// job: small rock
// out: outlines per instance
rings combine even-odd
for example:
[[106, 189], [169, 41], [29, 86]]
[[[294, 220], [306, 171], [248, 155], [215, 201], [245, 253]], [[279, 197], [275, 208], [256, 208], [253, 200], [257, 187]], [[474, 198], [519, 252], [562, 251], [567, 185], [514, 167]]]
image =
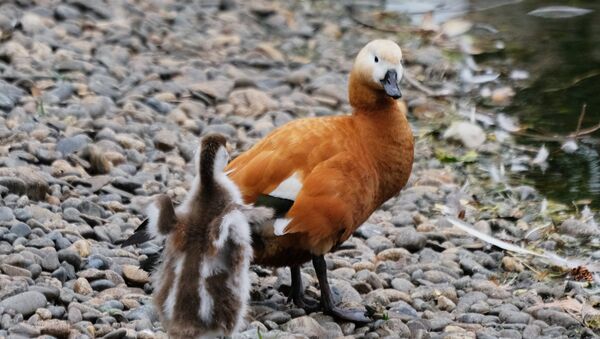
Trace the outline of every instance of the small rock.
[[18, 313], [22, 314], [26, 317], [32, 314], [39, 308], [46, 306], [47, 299], [42, 293], [34, 291], [28, 291], [5, 299], [0, 302], [0, 307], [7, 309], [14, 309]]
[[36, 325], [41, 329], [41, 333], [44, 334], [60, 338], [65, 338], [69, 336], [71, 329], [69, 323], [63, 320], [55, 319], [45, 320], [40, 322]]
[[22, 276], [30, 278], [32, 277], [32, 273], [28, 270], [23, 268], [7, 264], [1, 264], [0, 266], [0, 270], [4, 273], [10, 276]]
[[10, 228], [10, 232], [17, 235], [21, 237], [25, 237], [29, 236], [30, 233], [31, 235], [31, 227], [28, 225], [22, 222], [17, 222]]
[[84, 239], [80, 239], [80, 240], [75, 241], [71, 247], [74, 250], [82, 257], [84, 258], [90, 255], [91, 251], [91, 247], [90, 242]]
[[275, 312], [270, 313], [263, 317], [262, 318], [263, 321], [271, 321], [277, 324], [282, 324], [288, 322], [291, 318], [291, 317], [288, 313], [279, 311], [275, 311]]
[[33, 168], [22, 166], [17, 167], [5, 168], [0, 167], [0, 185], [8, 188], [9, 192], [19, 195], [27, 195], [30, 199], [37, 200], [43, 200], [49, 191], [49, 187], [44, 177], [40, 174], [38, 170]]
[[377, 259], [381, 261], [389, 260], [392, 261], [404, 261], [408, 260], [411, 256], [410, 252], [403, 248], [389, 248], [378, 253], [377, 255]]
[[127, 280], [137, 284], [144, 284], [150, 281], [148, 273], [140, 268], [136, 266], [130, 265], [122, 265], [123, 277]]
[[64, 155], [69, 155], [83, 149], [86, 145], [92, 141], [88, 136], [83, 134], [79, 134], [72, 137], [63, 138], [57, 142], [56, 146], [56, 150], [60, 152]]
[[[44, 252], [44, 253], [41, 264], [42, 268], [46, 271], [53, 271], [57, 269], [60, 265], [60, 264], [56, 250], [52, 247], [48, 247], [41, 250]], [[50, 242], [52, 242], [51, 246], [53, 246], [54, 245], [52, 241]]]
[[576, 219], [571, 218], [564, 221], [558, 228], [560, 232], [570, 235], [578, 237], [583, 237], [596, 236], [599, 234], [599, 230], [593, 224], [589, 223], [585, 223], [580, 221]]
[[43, 308], [38, 308], [35, 314], [36, 314], [43, 320], [47, 320], [52, 318], [52, 313], [49, 309]]
[[59, 251], [58, 252], [58, 258], [60, 262], [66, 261], [67, 262], [77, 269], [81, 268], [81, 264], [82, 260], [80, 256], [75, 250], [67, 248], [68, 249], [63, 249]]
[[513, 272], [523, 272], [524, 268], [524, 266], [518, 261], [514, 258], [509, 256], [504, 256], [502, 259], [502, 266], [506, 271]]
[[178, 140], [177, 134], [170, 130], [163, 129], [159, 131], [154, 135], [154, 143], [157, 149], [167, 152], [175, 148], [176, 144]]
[[480, 220], [474, 224], [474, 228], [481, 232], [485, 234], [490, 235], [492, 234], [492, 230], [490, 224], [485, 220]]
[[312, 339], [324, 338], [327, 336], [327, 332], [314, 318], [307, 316], [303, 316], [291, 320], [283, 325], [282, 327], [285, 331], [293, 333], [303, 334]]
[[11, 209], [7, 207], [2, 206], [1, 208], [0, 206], [0, 222], [4, 222], [11, 221], [14, 219], [14, 215]]
[[565, 313], [550, 309], [541, 309], [533, 312], [533, 314], [536, 318], [545, 322], [551, 324], [562, 326], [567, 328], [571, 326], [580, 326], [577, 320], [571, 316]]
[[449, 139], [458, 140], [465, 146], [472, 149], [477, 148], [482, 145], [486, 141], [486, 137], [485, 133], [481, 127], [475, 124], [469, 122], [463, 121], [458, 122], [453, 122], [449, 128], [445, 131], [443, 137]]
[[394, 240], [396, 246], [404, 248], [411, 252], [415, 252], [420, 250], [425, 247], [427, 242], [427, 238], [424, 234], [419, 233], [412, 227], [402, 227], [397, 229]]
[[523, 312], [512, 311], [508, 310], [503, 310], [499, 313], [499, 317], [502, 322], [507, 323], [519, 323], [528, 324], [531, 318], [532, 317], [528, 314]]
[[85, 295], [92, 294], [93, 290], [88, 281], [84, 278], [78, 278], [75, 282], [74, 287], [73, 285], [73, 290], [77, 293]]
[[444, 296], [440, 296], [439, 298], [438, 296], [437, 302], [438, 308], [441, 310], [450, 311], [454, 310], [455, 307], [456, 309], [456, 304], [451, 300], [448, 298]]
[[116, 285], [115, 283], [107, 279], [99, 279], [91, 282], [91, 284], [90, 284], [92, 289], [98, 291], [102, 291], [111, 288], [115, 287]]
[[239, 89], [232, 92], [229, 97], [229, 102], [235, 106], [235, 114], [242, 116], [250, 116], [255, 117], [267, 112], [267, 111], [277, 109], [279, 104], [267, 94], [259, 90], [252, 88], [247, 89]]
[[39, 337], [41, 333], [39, 329], [27, 323], [21, 322], [9, 328], [9, 330], [12, 335], [11, 337], [22, 338], [35, 338]]

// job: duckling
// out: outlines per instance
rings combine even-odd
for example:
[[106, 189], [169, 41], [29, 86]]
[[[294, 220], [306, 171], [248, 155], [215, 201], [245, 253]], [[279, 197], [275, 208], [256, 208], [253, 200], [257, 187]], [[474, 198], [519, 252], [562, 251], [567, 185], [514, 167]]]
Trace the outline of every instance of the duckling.
[[298, 119], [281, 126], [231, 162], [227, 168], [231, 178], [240, 188], [245, 202], [279, 207], [278, 218], [268, 227], [253, 236], [254, 263], [269, 266], [290, 266], [292, 281], [290, 297], [296, 305], [311, 311], [316, 309], [316, 303], [304, 296], [300, 276], [300, 265], [312, 259], [321, 292], [321, 306], [325, 312], [339, 319], [357, 322], [369, 322], [362, 312], [340, 309], [335, 305], [328, 281], [324, 255], [343, 243], [382, 203], [399, 193], [409, 179], [413, 162], [413, 135], [406, 117], [406, 105], [396, 100], [402, 96], [399, 85], [403, 72], [401, 48], [394, 42], [389, 40], [374, 40], [363, 47], [356, 57], [349, 79], [349, 99], [353, 110], [352, 115]]
[[255, 208], [243, 204], [240, 191], [223, 171], [229, 159], [225, 146], [227, 141], [222, 135], [211, 135], [204, 137], [196, 160], [197, 175], [183, 203], [175, 209], [170, 198], [165, 194], [157, 196], [147, 209], [147, 233], [151, 236], [165, 239], [165, 246], [162, 255], [162, 262], [153, 275], [154, 283], [154, 302], [166, 330], [171, 338], [211, 337], [232, 334], [239, 329], [245, 317], [249, 295], [249, 265], [252, 257], [251, 236], [248, 220], [261, 223], [272, 217], [272, 210], [265, 208]]

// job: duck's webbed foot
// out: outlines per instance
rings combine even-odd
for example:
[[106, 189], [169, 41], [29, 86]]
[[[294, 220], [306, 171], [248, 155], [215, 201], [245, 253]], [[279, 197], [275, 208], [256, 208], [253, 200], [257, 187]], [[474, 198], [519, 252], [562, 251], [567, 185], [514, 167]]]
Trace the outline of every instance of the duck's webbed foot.
[[290, 266], [291, 276], [291, 288], [290, 293], [288, 297], [288, 301], [293, 301], [296, 306], [300, 308], [304, 309], [307, 314], [318, 311], [320, 310], [320, 306], [318, 301], [312, 298], [308, 297], [304, 294], [304, 289], [302, 283], [300, 267], [298, 266]]
[[366, 316], [363, 311], [355, 310], [347, 310], [337, 307], [334, 303], [330, 287], [327, 280], [327, 271], [325, 259], [323, 255], [318, 256], [313, 256], [313, 265], [319, 282], [321, 293], [321, 304], [324, 313], [328, 314], [339, 320], [357, 323], [370, 323], [372, 320]]

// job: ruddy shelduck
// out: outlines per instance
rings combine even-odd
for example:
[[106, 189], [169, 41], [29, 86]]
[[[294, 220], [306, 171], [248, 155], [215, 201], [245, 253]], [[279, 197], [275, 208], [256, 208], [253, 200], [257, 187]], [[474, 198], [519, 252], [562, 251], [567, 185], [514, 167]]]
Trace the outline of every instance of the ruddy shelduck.
[[396, 100], [402, 96], [399, 85], [403, 72], [401, 48], [394, 42], [389, 40], [373, 40], [357, 54], [349, 79], [349, 99], [353, 110], [352, 115], [298, 119], [280, 127], [231, 162], [227, 168], [230, 177], [240, 188], [244, 201], [273, 207], [280, 212], [270, 231], [256, 231], [253, 237], [254, 263], [272, 266], [290, 266], [292, 274], [292, 289], [290, 297], [298, 306], [314, 310], [315, 303], [304, 297], [300, 276], [300, 264], [312, 259], [321, 290], [321, 305], [325, 312], [339, 318], [358, 322], [369, 321], [363, 314], [340, 309], [335, 306], [328, 283], [324, 255], [345, 241], [382, 203], [399, 193], [409, 178], [413, 162], [413, 135], [406, 117], [406, 106]]
[[413, 138], [411, 129], [406, 117], [406, 105], [396, 100], [401, 97], [399, 83], [403, 74], [401, 49], [395, 42], [388, 40], [373, 40], [357, 54], [349, 79], [349, 99], [353, 110], [351, 115], [299, 119], [280, 127], [231, 162], [226, 169], [230, 178], [239, 186], [244, 202], [271, 207], [276, 211], [276, 218], [252, 228], [254, 263], [271, 266], [290, 266], [292, 279], [291, 298], [296, 305], [310, 311], [318, 309], [316, 302], [304, 296], [301, 278], [300, 265], [312, 259], [321, 290], [321, 305], [324, 311], [339, 319], [360, 322], [370, 321], [360, 312], [340, 309], [334, 303], [328, 282], [324, 255], [341, 244], [384, 202], [399, 193], [409, 179], [413, 162]]

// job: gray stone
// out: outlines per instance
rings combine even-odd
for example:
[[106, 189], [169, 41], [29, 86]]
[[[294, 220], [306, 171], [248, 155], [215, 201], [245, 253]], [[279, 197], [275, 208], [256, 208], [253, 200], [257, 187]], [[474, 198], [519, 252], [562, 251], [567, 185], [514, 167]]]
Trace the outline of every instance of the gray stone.
[[58, 255], [55, 249], [53, 248], [45, 248], [41, 251], [44, 251], [44, 255], [42, 258], [41, 267], [46, 271], [53, 271], [57, 269], [60, 265], [60, 263]]
[[99, 218], [102, 218], [104, 214], [104, 209], [99, 205], [90, 201], [84, 200], [77, 207], [78, 210], [82, 213], [91, 216]]
[[11, 209], [7, 207], [2, 206], [1, 208], [0, 206], [0, 222], [4, 222], [11, 221], [14, 219], [14, 215]]
[[394, 215], [390, 221], [396, 226], [398, 227], [402, 227], [411, 225], [415, 225], [414, 224], [413, 218], [411, 213], [406, 211], [400, 211]]
[[10, 228], [10, 232], [19, 236], [20, 237], [25, 237], [29, 236], [30, 233], [31, 235], [31, 228], [30, 226], [26, 224], [21, 222], [17, 222]]
[[158, 319], [158, 315], [155, 309], [152, 305], [144, 305], [130, 311], [125, 314], [126, 318], [131, 321], [135, 320], [144, 319], [149, 319], [153, 322], [157, 321]]
[[538, 319], [550, 324], [558, 325], [564, 327], [577, 326], [579, 325], [578, 321], [571, 316], [565, 313], [550, 309], [540, 309], [533, 312], [533, 316]]
[[392, 287], [397, 290], [408, 293], [414, 289], [415, 285], [409, 281], [405, 279], [401, 278], [394, 278], [391, 283]]
[[23, 314], [23, 316], [28, 316], [35, 313], [36, 309], [40, 308], [45, 306], [47, 301], [45, 296], [42, 293], [34, 291], [28, 291], [5, 299], [0, 302], [0, 307], [7, 309], [13, 309], [17, 312]]
[[83, 134], [79, 134], [72, 137], [62, 138], [64, 139], [59, 140], [55, 148], [64, 155], [69, 155], [78, 151], [84, 148], [87, 144], [91, 142], [91, 140], [88, 136]]
[[591, 223], [585, 223], [576, 219], [571, 218], [564, 221], [558, 228], [560, 232], [577, 237], [581, 237], [596, 236], [599, 234], [599, 230]]
[[401, 227], [395, 232], [395, 236], [394, 241], [396, 246], [404, 248], [412, 252], [420, 251], [426, 245], [427, 241], [427, 237], [423, 234], [419, 233], [412, 227]]
[[29, 270], [19, 267], [7, 264], [0, 264], [0, 270], [4, 273], [10, 276], [19, 276], [31, 278], [32, 274]]
[[279, 311], [275, 311], [275, 312], [270, 313], [262, 317], [262, 321], [271, 321], [277, 324], [282, 324], [288, 322], [291, 318], [291, 317], [288, 313]]
[[56, 287], [51, 286], [47, 286], [35, 285], [36, 286], [32, 286], [28, 289], [31, 291], [36, 291], [43, 294], [46, 298], [48, 300], [57, 300], [60, 294], [60, 289]]
[[77, 268], [81, 267], [82, 260], [80, 255], [74, 250], [67, 248], [59, 251], [58, 252], [58, 258], [60, 262], [66, 261], [67, 262], [77, 269]]
[[288, 332], [295, 333], [303, 334], [307, 336], [312, 339], [325, 338], [327, 337], [327, 332], [315, 319], [308, 316], [303, 316], [291, 320], [282, 326], [283, 329]]
[[502, 311], [499, 313], [499, 317], [502, 322], [509, 323], [521, 323], [526, 324], [530, 322], [531, 316], [528, 314], [523, 312], [507, 311], [509, 310], [505, 311]]
[[54, 243], [53, 241], [49, 239], [44, 237], [39, 237], [41, 238], [34, 238], [27, 242], [28, 246], [39, 248], [51, 247], [53, 248], [54, 247]]

